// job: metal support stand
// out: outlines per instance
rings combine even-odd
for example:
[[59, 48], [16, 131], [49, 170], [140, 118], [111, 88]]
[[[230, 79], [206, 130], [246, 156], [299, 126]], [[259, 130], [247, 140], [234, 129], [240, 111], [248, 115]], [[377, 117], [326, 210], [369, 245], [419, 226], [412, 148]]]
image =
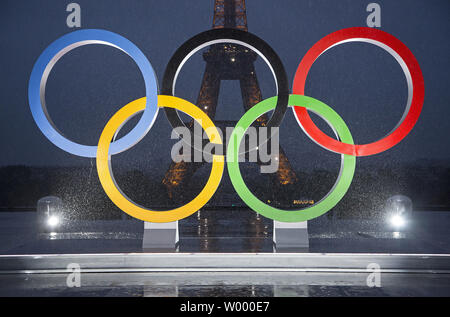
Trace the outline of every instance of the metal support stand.
[[288, 223], [284, 222], [274, 221], [273, 233], [274, 251], [277, 252], [309, 252], [309, 241], [307, 225], [307, 221], [303, 222], [293, 223]]
[[144, 252], [175, 252], [177, 249], [179, 240], [179, 236], [178, 221], [167, 223], [158, 223], [144, 222], [144, 226], [143, 245], [142, 247]]

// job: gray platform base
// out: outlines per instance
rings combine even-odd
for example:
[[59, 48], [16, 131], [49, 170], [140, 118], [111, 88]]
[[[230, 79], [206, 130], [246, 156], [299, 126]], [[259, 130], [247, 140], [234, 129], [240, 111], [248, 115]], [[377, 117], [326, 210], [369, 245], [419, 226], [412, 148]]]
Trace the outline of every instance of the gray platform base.
[[174, 252], [178, 249], [179, 236], [178, 221], [174, 222], [166, 223], [156, 223], [144, 222], [144, 231], [142, 248], [144, 252]]
[[74, 263], [78, 264], [83, 272], [91, 273], [132, 272], [164, 272], [172, 274], [176, 272], [314, 272], [367, 273], [369, 265], [375, 263], [379, 265], [381, 273], [415, 273], [450, 274], [450, 254], [380, 254], [360, 253], [356, 254], [346, 253], [240, 253], [112, 253], [108, 254], [54, 254], [0, 255], [0, 275], [5, 274], [22, 273], [31, 274], [58, 273], [67, 274], [69, 265]]
[[299, 252], [304, 253], [309, 252], [309, 241], [307, 225], [307, 221], [303, 222], [293, 223], [289, 223], [274, 221], [273, 233], [274, 251], [277, 252]]

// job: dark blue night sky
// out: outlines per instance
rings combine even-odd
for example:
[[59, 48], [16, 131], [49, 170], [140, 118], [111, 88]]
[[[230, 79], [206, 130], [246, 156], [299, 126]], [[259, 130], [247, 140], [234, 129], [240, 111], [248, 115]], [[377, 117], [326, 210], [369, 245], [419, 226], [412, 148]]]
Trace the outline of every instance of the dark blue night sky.
[[[27, 98], [28, 79], [35, 60], [52, 41], [73, 30], [66, 26], [66, 6], [70, 1], [23, 1], [1, 1], [0, 36], [1, 40], [0, 141], [1, 146], [0, 166], [22, 164], [35, 166], [50, 165], [73, 165], [88, 166], [91, 160], [73, 156], [64, 152], [49, 142], [38, 129], [30, 114]], [[357, 161], [365, 165], [376, 164], [396, 165], [426, 159], [446, 161], [450, 159], [449, 135], [450, 99], [449, 79], [450, 53], [450, 2], [446, 0], [379, 1], [382, 9], [382, 29], [394, 35], [407, 45], [419, 61], [425, 80], [425, 101], [422, 114], [417, 125], [404, 141], [389, 151]], [[334, 48], [325, 54], [314, 64], [308, 79], [307, 94], [325, 102], [336, 110], [346, 121], [356, 142], [365, 143], [380, 138], [391, 130], [401, 116], [407, 96], [405, 79], [400, 67], [389, 54], [372, 45], [353, 43]], [[74, 50], [59, 61], [50, 76], [46, 93], [49, 112], [59, 129], [74, 140], [93, 145], [97, 142], [102, 128], [113, 114], [125, 104], [144, 95], [144, 85], [137, 67], [128, 56], [110, 47], [94, 45]], [[177, 47], [193, 35], [212, 27], [213, 0], [189, 1], [185, 0], [145, 1], [139, 0], [91, 1], [78, 0], [82, 10], [82, 28], [100, 28], [115, 32], [129, 39], [141, 49], [151, 62], [161, 83], [166, 64]], [[308, 49], [323, 36], [343, 28], [365, 25], [367, 14], [365, 8], [370, 1], [349, 0], [341, 1], [305, 0], [247, 0], [247, 11], [249, 31], [262, 38], [274, 48], [284, 63], [291, 85], [298, 64]], [[113, 159], [115, 163], [132, 167], [165, 171], [170, 162], [170, 147], [175, 141], [170, 139], [170, 125], [161, 110], [157, 122], [146, 137], [138, 145]], [[295, 168], [299, 169], [319, 165], [336, 167], [339, 156], [322, 149], [305, 137], [289, 110], [281, 127], [281, 143]], [[181, 73], [177, 86], [177, 96], [196, 102], [205, 64], [198, 52], [187, 64]], [[237, 120], [243, 113], [239, 85], [234, 82], [224, 82], [222, 87], [216, 119]], [[257, 72], [264, 99], [275, 94], [275, 86], [267, 67], [258, 59]]]

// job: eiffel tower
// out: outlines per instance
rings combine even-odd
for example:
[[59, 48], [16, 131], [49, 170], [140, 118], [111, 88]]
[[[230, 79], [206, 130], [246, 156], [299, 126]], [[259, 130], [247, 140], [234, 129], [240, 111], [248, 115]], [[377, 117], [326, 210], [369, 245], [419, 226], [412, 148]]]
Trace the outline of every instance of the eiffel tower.
[[[202, 83], [196, 105], [206, 112], [209, 117], [214, 120], [219, 95], [221, 80], [239, 80], [245, 112], [262, 100], [262, 96], [256, 75], [254, 64], [257, 54], [244, 47], [238, 45], [225, 43], [212, 45], [203, 55], [206, 65]], [[234, 28], [248, 32], [245, 0], [215, 0], [214, 9], [213, 28]], [[175, 199], [182, 190], [183, 186], [187, 184], [198, 168], [202, 167], [202, 163], [182, 162], [172, 162], [162, 182], [167, 188], [170, 199]], [[280, 147], [278, 171], [274, 175], [276, 179], [274, 183], [283, 186], [295, 184], [297, 178], [283, 150]], [[257, 121], [257, 125], [264, 126], [268, 121], [267, 116], [261, 116]]]
[[[221, 80], [239, 80], [245, 112], [262, 100], [262, 96], [256, 75], [254, 63], [258, 55], [245, 47], [229, 43], [211, 45], [209, 49], [203, 55], [206, 65], [201, 87], [196, 105], [204, 111], [215, 123], [218, 127], [225, 131], [223, 124], [233, 127], [236, 123], [214, 121], [219, 95]], [[223, 225], [223, 213], [202, 210], [197, 212], [197, 218], [190, 217], [187, 222], [194, 222], [195, 231], [200, 243], [198, 251], [213, 252], [224, 251], [224, 246], [215, 237], [225, 234], [230, 235], [232, 231], [239, 236], [245, 235], [247, 239], [243, 238], [242, 247], [249, 252], [261, 252], [264, 247], [263, 241], [271, 240], [269, 232], [270, 221], [251, 211], [247, 212], [239, 211], [239, 222], [230, 228], [229, 225]], [[215, 0], [214, 9], [213, 28], [234, 28], [248, 32], [245, 0]], [[172, 162], [162, 182], [167, 189], [170, 200], [178, 203], [183, 200], [186, 187], [194, 174], [202, 165], [202, 163], [182, 162]], [[270, 191], [273, 196], [285, 192], [286, 186], [294, 186], [297, 181], [297, 177], [281, 147], [278, 154], [279, 165], [277, 172], [272, 175], [272, 187]], [[268, 116], [262, 116], [256, 120], [256, 125], [263, 126], [268, 122]], [[193, 119], [190, 123], [191, 127], [194, 123]]]
[[[246, 48], [235, 44], [225, 43], [212, 45], [203, 55], [206, 66], [200, 91], [196, 105], [208, 115], [223, 132], [226, 126], [233, 127], [237, 122], [226, 122], [214, 120], [219, 96], [221, 80], [238, 80], [240, 84], [243, 103], [245, 112], [263, 99], [256, 75], [254, 64], [257, 54]], [[261, 252], [266, 247], [269, 240], [271, 249], [270, 221], [252, 211], [238, 210], [237, 223], [233, 222], [234, 216], [230, 214], [211, 210], [199, 210], [195, 217], [190, 217], [185, 225], [196, 233], [200, 245], [193, 250], [186, 251], [221, 252], [230, 247], [229, 242], [220, 242], [217, 236], [235, 236], [233, 241], [243, 241], [235, 243], [246, 252]], [[180, 203], [185, 199], [184, 194], [191, 178], [204, 163], [182, 162], [172, 162], [162, 182], [167, 189], [171, 201]], [[245, 6], [245, 0], [215, 0], [214, 9], [213, 28], [235, 28], [247, 32], [247, 16]], [[275, 202], [274, 196], [284, 192], [287, 186], [295, 186], [297, 178], [282, 149], [280, 148], [278, 158], [279, 163], [278, 170], [272, 177], [271, 199]], [[268, 121], [268, 116], [262, 116], [256, 120], [256, 126], [265, 126]], [[229, 223], [231, 217], [233, 223], [231, 227]], [[195, 121], [190, 121], [191, 128]], [[227, 251], [236, 251], [233, 245], [233, 249]]]

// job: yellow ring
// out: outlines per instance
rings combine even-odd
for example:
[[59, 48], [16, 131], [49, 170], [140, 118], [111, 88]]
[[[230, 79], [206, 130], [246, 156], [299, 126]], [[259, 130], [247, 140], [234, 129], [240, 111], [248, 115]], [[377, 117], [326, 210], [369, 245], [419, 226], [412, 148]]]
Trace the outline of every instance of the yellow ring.
[[[147, 222], [155, 222], [159, 223], [176, 221], [181, 219], [187, 217], [197, 211], [206, 204], [216, 191], [222, 178], [224, 167], [224, 155], [213, 155], [213, 161], [211, 173], [205, 186], [198, 196], [188, 203], [180, 207], [171, 210], [163, 211], [150, 210], [139, 206], [133, 202], [123, 194], [115, 183], [111, 170], [109, 150], [110, 144], [118, 129], [128, 120], [132, 117], [145, 109], [146, 101], [146, 97], [144, 97], [133, 101], [123, 107], [109, 120], [101, 134], [98, 146], [96, 162], [99, 178], [103, 188], [108, 196], [115, 205], [131, 216]], [[217, 144], [222, 144], [221, 136], [211, 120], [205, 113], [193, 104], [183, 99], [172, 96], [158, 95], [158, 107], [170, 107], [184, 112], [193, 118], [200, 124], [207, 134], [210, 141]]]

